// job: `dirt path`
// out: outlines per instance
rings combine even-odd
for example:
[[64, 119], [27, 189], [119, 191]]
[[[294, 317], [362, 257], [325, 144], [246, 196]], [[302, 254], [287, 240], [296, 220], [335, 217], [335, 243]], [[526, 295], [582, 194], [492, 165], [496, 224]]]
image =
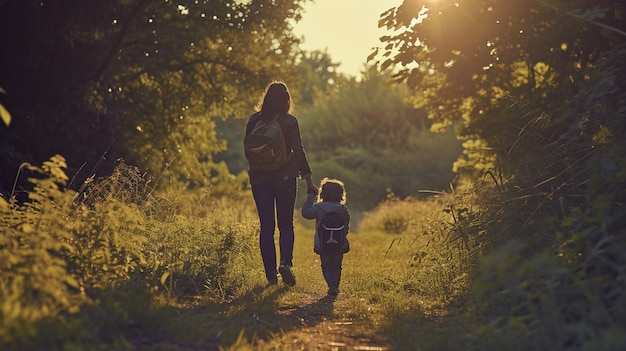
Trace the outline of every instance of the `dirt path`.
[[279, 307], [279, 314], [284, 317], [290, 319], [295, 327], [291, 330], [261, 345], [261, 349], [266, 348], [274, 350], [308, 350], [365, 351], [385, 351], [391, 348], [382, 341], [374, 339], [371, 335], [370, 321], [358, 320], [349, 317], [350, 313], [350, 307], [347, 299], [340, 296], [336, 298], [310, 293], [299, 293], [299, 298], [304, 303], [297, 305], [287, 304]]
[[[376, 336], [376, 321], [371, 320], [376, 314], [365, 315], [356, 309], [363, 304], [355, 294], [355, 288], [351, 282], [363, 262], [368, 260], [368, 254], [374, 249], [355, 234], [351, 239], [352, 251], [344, 256], [344, 271], [341, 292], [334, 298], [326, 295], [326, 286], [321, 273], [319, 256], [313, 253], [311, 236], [299, 235], [296, 238], [296, 250], [293, 255], [298, 259], [295, 271], [298, 282], [297, 286], [285, 292], [278, 301], [277, 317], [287, 319], [291, 327], [278, 333], [258, 349], [263, 350], [293, 350], [372, 351], [384, 351], [392, 349], [380, 335]], [[300, 230], [301, 234], [308, 230]]]
[[[342, 281], [339, 295], [334, 298], [326, 295], [326, 285], [321, 272], [319, 256], [312, 251], [312, 240], [310, 235], [303, 234], [296, 236], [294, 271], [297, 279], [297, 285], [289, 289], [281, 287], [277, 288], [275, 297], [268, 299], [276, 304], [270, 309], [259, 312], [251, 317], [257, 318], [256, 323], [265, 324], [271, 335], [256, 340], [258, 350], [285, 350], [380, 351], [392, 350], [391, 346], [381, 333], [380, 325], [385, 314], [378, 310], [377, 303], [368, 301], [372, 292], [364, 290], [368, 284], [361, 283], [379, 276], [379, 265], [369, 264], [380, 258], [380, 251], [384, 252], [388, 245], [386, 241], [374, 240], [374, 246], [367, 237], [353, 234], [350, 240], [352, 250], [344, 256]], [[299, 228], [298, 233], [309, 233], [310, 230]]]

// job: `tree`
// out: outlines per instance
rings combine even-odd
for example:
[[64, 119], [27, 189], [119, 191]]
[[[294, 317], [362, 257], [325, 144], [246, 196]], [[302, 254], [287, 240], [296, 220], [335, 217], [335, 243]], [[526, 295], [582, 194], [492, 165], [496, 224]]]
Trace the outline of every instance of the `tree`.
[[312, 107], [301, 112], [301, 126], [303, 139], [316, 177], [335, 177], [344, 180], [354, 208], [362, 210], [370, 209], [386, 198], [389, 191], [400, 197], [416, 195], [419, 190], [441, 190], [447, 188], [452, 180], [451, 164], [460, 151], [460, 146], [453, 133], [439, 135], [429, 132], [430, 124], [423, 109], [415, 108], [409, 99], [411, 94], [406, 87], [388, 85], [389, 75], [370, 70], [359, 83], [353, 80], [344, 84], [337, 93], [316, 95]]
[[[228, 169], [212, 160], [212, 155], [224, 149], [225, 145], [214, 132], [215, 119], [243, 115], [269, 81], [292, 75], [298, 39], [291, 34], [289, 18], [299, 20], [302, 0], [276, 2], [268, 0], [236, 1], [214, 1], [98, 0], [87, 3], [74, 0], [47, 2], [8, 0], [0, 3], [0, 40], [3, 46], [0, 81], [9, 93], [4, 104], [12, 113], [12, 127], [0, 129], [3, 169], [16, 169], [22, 161], [36, 162], [57, 153], [67, 156], [69, 173], [91, 172], [101, 165], [102, 170], [111, 169], [116, 159], [122, 158], [147, 170], [152, 177], [160, 177], [161, 184], [182, 185], [206, 185]], [[2, 183], [11, 185], [13, 172], [2, 173]]]
[[[290, 77], [289, 87], [292, 98], [293, 113], [297, 116], [303, 111], [310, 109], [316, 96], [337, 94], [348, 80], [345, 76], [335, 70], [338, 64], [333, 62], [328, 52], [316, 51], [309, 52], [303, 50], [297, 54], [296, 63], [297, 74]], [[253, 110], [246, 110], [239, 117], [225, 120], [216, 120], [218, 136], [227, 143], [227, 148], [214, 157], [214, 161], [227, 163], [230, 172], [237, 174], [248, 169], [248, 164], [243, 151], [242, 142], [244, 136], [247, 119]]]
[[302, 84], [296, 87], [294, 96], [298, 103], [297, 107], [309, 107], [313, 104], [315, 96], [329, 94], [338, 92], [348, 79], [343, 75], [337, 72], [338, 63], [334, 62], [328, 52], [315, 50], [311, 52], [301, 51], [298, 67], [299, 74], [302, 78]]
[[396, 28], [397, 32], [385, 39], [389, 44], [387, 65], [400, 64], [396, 78], [425, 91], [429, 114], [441, 127], [462, 119], [462, 135], [468, 139], [465, 170], [475, 169], [478, 161], [490, 157], [498, 172], [493, 172], [493, 189], [483, 186], [476, 199], [467, 204], [457, 201], [465, 213], [457, 218], [450, 232], [451, 241], [462, 242], [471, 261], [465, 269], [473, 273], [472, 300], [478, 301], [475, 320], [508, 321], [496, 327], [479, 324], [476, 329], [474, 349], [489, 349], [506, 344], [509, 349], [620, 349], [624, 343], [623, 338], [606, 338], [606, 335], [624, 335], [624, 286], [615, 279], [626, 267], [624, 258], [626, 218], [624, 209], [626, 171], [625, 150], [626, 58], [625, 3], [621, 1], [493, 1], [440, 2], [422, 8], [422, 20], [414, 19], [421, 7], [414, 8], [409, 1], [383, 15], [382, 23]]
[[424, 96], [429, 117], [433, 119], [435, 129], [440, 129], [462, 121], [461, 137], [476, 142], [468, 143], [467, 154], [479, 156], [483, 160], [466, 159], [466, 171], [490, 158], [485, 155], [506, 154], [525, 125], [509, 107], [525, 104], [549, 114], [554, 113], [587, 81], [586, 70], [598, 63], [604, 53], [621, 41], [619, 32], [624, 30], [624, 3], [616, 0], [563, 2], [557, 1], [531, 1], [475, 0], [460, 2], [442, 0], [425, 2], [407, 1], [381, 15], [380, 25], [396, 31], [381, 40], [387, 45], [384, 50], [372, 54], [372, 59], [380, 53], [378, 63], [383, 67], [399, 67], [395, 77], [396, 81], [406, 81], [410, 87], [420, 90]]

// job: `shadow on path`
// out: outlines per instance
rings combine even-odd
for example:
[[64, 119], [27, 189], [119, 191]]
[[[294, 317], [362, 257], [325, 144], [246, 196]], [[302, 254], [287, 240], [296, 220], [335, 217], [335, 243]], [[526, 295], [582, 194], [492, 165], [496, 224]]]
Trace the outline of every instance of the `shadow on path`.
[[334, 305], [335, 297], [329, 296], [325, 296], [310, 304], [302, 306], [288, 305], [279, 307], [279, 309], [285, 317], [299, 321], [302, 326], [313, 326], [334, 317]]

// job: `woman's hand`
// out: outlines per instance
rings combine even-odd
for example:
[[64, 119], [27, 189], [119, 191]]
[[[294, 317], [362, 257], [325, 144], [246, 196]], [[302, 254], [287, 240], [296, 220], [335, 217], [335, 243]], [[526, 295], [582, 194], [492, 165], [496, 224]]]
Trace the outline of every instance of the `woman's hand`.
[[318, 193], [318, 187], [315, 185], [310, 177], [309, 177], [305, 179], [307, 183], [307, 193], [313, 192], [316, 196]]

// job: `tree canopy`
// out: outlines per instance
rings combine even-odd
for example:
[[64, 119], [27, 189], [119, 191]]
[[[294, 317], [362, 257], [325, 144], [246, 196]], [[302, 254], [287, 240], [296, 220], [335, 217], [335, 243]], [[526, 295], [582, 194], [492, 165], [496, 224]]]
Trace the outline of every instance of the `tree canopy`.
[[411, 92], [405, 87], [389, 84], [389, 75], [372, 70], [367, 72], [361, 81], [344, 82], [340, 91], [317, 94], [312, 106], [300, 112], [302, 134], [312, 167], [314, 176], [339, 178], [345, 182], [352, 208], [362, 210], [371, 209], [392, 193], [399, 197], [416, 196], [420, 190], [447, 190], [454, 176], [450, 167], [460, 151], [460, 145], [453, 133], [440, 135], [429, 132], [430, 123], [424, 110], [413, 105], [410, 100]]
[[380, 62], [384, 66], [399, 66], [395, 79], [406, 82], [425, 96], [424, 105], [437, 128], [460, 122], [462, 137], [466, 138], [464, 154], [457, 164], [457, 170], [471, 176], [490, 175], [486, 182], [477, 182], [474, 176], [464, 193], [476, 199], [456, 203], [448, 209], [455, 216], [450, 242], [460, 245], [476, 258], [467, 266], [476, 267], [470, 300], [477, 301], [478, 324], [473, 338], [487, 350], [496, 347], [511, 349], [620, 349], [624, 343], [623, 338], [605, 336], [622, 334], [624, 285], [616, 277], [624, 271], [626, 178], [626, 108], [626, 39], [625, 2], [616, 0], [598, 1], [536, 1], [472, 0], [455, 2], [440, 0], [420, 4], [410, 0], [384, 14], [380, 22], [397, 31], [384, 39], [388, 44]]
[[187, 184], [206, 185], [213, 178], [228, 171], [225, 165], [212, 162], [212, 155], [224, 149], [226, 144], [215, 134], [215, 119], [247, 115], [268, 81], [292, 76], [299, 53], [289, 19], [299, 20], [302, 0], [276, 2], [269, 0], [238, 1], [98, 0], [86, 2], [73, 0], [49, 1], [8, 0], [0, 2], [0, 41], [3, 53], [0, 57], [0, 83], [6, 92], [0, 101], [12, 115], [11, 126], [0, 126], [1, 163], [6, 167], [2, 174], [3, 191], [7, 191], [21, 162], [40, 162], [55, 154], [65, 155], [68, 160], [68, 173], [85, 176], [99, 167], [110, 170], [116, 159], [122, 157], [148, 171], [152, 177], [176, 186]]
[[372, 54], [382, 67], [398, 67], [395, 79], [406, 82], [422, 94], [435, 129], [444, 128], [458, 122], [462, 123], [461, 136], [474, 141], [465, 145], [470, 149], [467, 154], [477, 156], [475, 160], [466, 160], [460, 168], [490, 164], [484, 152], [488, 148], [495, 149], [511, 145], [524, 126], [511, 108], [522, 104], [547, 113], [555, 113], [582, 87], [588, 85], [588, 70], [602, 61], [604, 54], [623, 41], [625, 29], [624, 2], [615, 0], [601, 1], [572, 1], [476, 0], [462, 1], [441, 0], [424, 2], [406, 1], [382, 14], [379, 23], [394, 32], [380, 39], [387, 45], [383, 50]]

